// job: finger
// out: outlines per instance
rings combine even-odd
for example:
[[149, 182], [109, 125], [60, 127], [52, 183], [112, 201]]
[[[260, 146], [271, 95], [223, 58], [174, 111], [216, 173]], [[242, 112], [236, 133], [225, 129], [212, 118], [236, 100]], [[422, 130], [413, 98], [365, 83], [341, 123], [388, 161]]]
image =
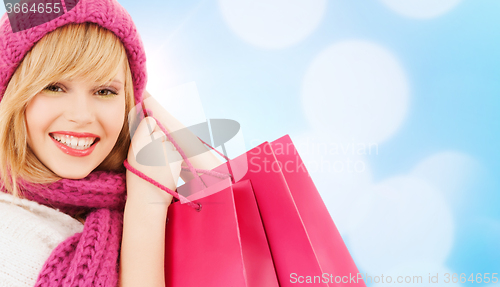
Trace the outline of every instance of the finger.
[[[166, 127], [170, 117], [166, 116], [169, 115], [168, 111], [152, 96], [151, 96], [149, 97], [143, 101], [146, 108], [152, 111], [154, 115], [158, 120], [161, 123]], [[174, 131], [168, 130], [172, 133]]]
[[176, 162], [182, 159], [182, 156], [178, 153], [176, 148], [172, 142], [168, 140], [167, 136], [160, 130], [161, 131], [157, 131], [153, 132], [152, 136], [153, 136], [155, 140], [161, 140], [162, 143], [165, 148], [166, 156], [167, 156], [168, 162]]
[[165, 134], [161, 131], [154, 118], [150, 117], [146, 117], [139, 125], [132, 141], [132, 148], [133, 154], [137, 163], [144, 165], [159, 166], [168, 164], [181, 164], [183, 160], [181, 155], [176, 150], [174, 146], [167, 138]]
[[155, 123], [153, 130], [152, 137], [155, 140], [161, 138], [162, 138], [162, 142], [167, 143], [168, 149], [168, 150], [172, 150], [176, 151], [177, 150], [175, 146], [169, 139], [161, 129], [160, 127], [154, 118], [150, 117], [146, 117], [151, 119], [156, 122]]
[[158, 125], [156, 125], [156, 126], [153, 133], [152, 132], [152, 137], [156, 140], [161, 138], [161, 141], [164, 142], [169, 143], [169, 145], [172, 145], [173, 149], [176, 150], [175, 146], [173, 144], [165, 134], [162, 130], [159, 129]]
[[152, 133], [152, 137], [156, 140], [161, 138], [161, 142], [165, 143], [167, 148], [167, 150], [172, 150], [177, 151], [176, 147], [175, 146], [161, 130], [157, 130], [158, 127], [159, 129], [158, 125], [157, 125], [154, 132]]
[[156, 121], [150, 117], [145, 117], [139, 124], [135, 132], [131, 141], [132, 148], [135, 156], [137, 156], [137, 153], [143, 148], [154, 140], [154, 136], [152, 136], [155, 131], [160, 131], [156, 126]]
[[162, 140], [162, 142], [168, 141], [168, 140], [165, 134], [160, 130], [161, 131], [154, 131], [152, 134], [152, 135], [155, 141], [156, 140], [161, 138]]
[[160, 114], [165, 111], [164, 107], [153, 97], [150, 94], [148, 97], [143, 99], [144, 106], [148, 109], [150, 109], [152, 110], [154, 114]]
[[[171, 163], [169, 164], [171, 173], [175, 183], [175, 186], [177, 186], [179, 177], [182, 170], [182, 166], [181, 165], [182, 161], [176, 161], [178, 162]], [[180, 154], [178, 154], [179, 153], [175, 151], [178, 155], [180, 158]]]

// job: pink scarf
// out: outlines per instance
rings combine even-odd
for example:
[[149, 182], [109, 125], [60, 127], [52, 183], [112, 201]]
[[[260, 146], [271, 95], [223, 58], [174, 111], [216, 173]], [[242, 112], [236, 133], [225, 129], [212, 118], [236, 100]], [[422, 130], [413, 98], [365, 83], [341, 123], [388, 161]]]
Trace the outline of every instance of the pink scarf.
[[40, 272], [35, 286], [118, 286], [119, 254], [121, 243], [123, 219], [123, 211], [125, 203], [126, 187], [125, 173], [106, 171], [94, 171], [85, 178], [76, 180], [68, 179], [62, 179], [49, 185], [38, 185], [22, 182], [20, 190], [25, 198], [59, 210], [70, 215], [74, 215], [83, 211], [89, 212], [85, 222], [83, 232], [75, 234], [58, 245], [52, 252]]

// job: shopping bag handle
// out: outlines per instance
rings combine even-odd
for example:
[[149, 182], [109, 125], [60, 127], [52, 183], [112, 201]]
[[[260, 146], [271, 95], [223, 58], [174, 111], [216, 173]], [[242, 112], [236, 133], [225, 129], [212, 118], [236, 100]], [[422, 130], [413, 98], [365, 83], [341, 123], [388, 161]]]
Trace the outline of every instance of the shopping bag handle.
[[[181, 156], [188, 167], [183, 166], [182, 169], [186, 170], [190, 170], [194, 176], [196, 180], [201, 181], [206, 188], [206, 185], [198, 174], [198, 172], [221, 178], [225, 178], [232, 177], [231, 173], [227, 174], [213, 171], [209, 170], [199, 169], [194, 168], [185, 153], [170, 134], [164, 127], [159, 120], [153, 117], [153, 112], [149, 109], [145, 108], [144, 102], [142, 100], [141, 104], [143, 108], [144, 114], [140, 114], [145, 117], [149, 116], [153, 118], [157, 123], [160, 128], [174, 146]], [[197, 203], [193, 203], [183, 196], [163, 185], [154, 180], [138, 170], [131, 166], [125, 158], [124, 163], [125, 168], [129, 170], [140, 177], [170, 194], [176, 199], [186, 201], [188, 205], [189, 205], [195, 208], [199, 211], [201, 210], [201, 204]], [[229, 161], [229, 158], [222, 154], [218, 151], [209, 145], [198, 137], [200, 141], [214, 150], [222, 156]]]
[[124, 166], [129, 170], [138, 176], [154, 185], [170, 194], [174, 197], [180, 200], [186, 201], [188, 205], [194, 208], [198, 211], [202, 210], [201, 209], [201, 204], [197, 203], [194, 203], [190, 201], [183, 196], [173, 191], [167, 187], [149, 177], [143, 173], [131, 166], [125, 158], [124, 162]]
[[[195, 171], [201, 173], [207, 174], [222, 178], [232, 177], [233, 176], [229, 173], [230, 174], [224, 174], [216, 172], [218, 175], [214, 174], [211, 173], [211, 171], [202, 169], [199, 169], [195, 168]], [[228, 161], [230, 160], [229, 158], [220, 152], [216, 149], [211, 146], [200, 138], [198, 137], [199, 140], [204, 144], [216, 152], [221, 156]], [[180, 167], [184, 170], [190, 170], [190, 168], [185, 166]]]

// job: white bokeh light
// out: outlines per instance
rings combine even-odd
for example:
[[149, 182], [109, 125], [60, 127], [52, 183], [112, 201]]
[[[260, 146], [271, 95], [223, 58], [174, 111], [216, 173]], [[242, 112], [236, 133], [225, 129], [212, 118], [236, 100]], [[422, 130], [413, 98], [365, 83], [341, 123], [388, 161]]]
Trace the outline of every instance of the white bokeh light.
[[206, 121], [205, 115], [201, 100], [195, 82], [184, 83], [180, 85], [173, 86], [169, 86], [168, 83], [177, 81], [175, 74], [168, 68], [171, 66], [166, 51], [164, 47], [155, 45], [151, 43], [145, 44], [147, 61], [147, 77], [148, 77], [146, 89], [155, 99], [158, 103], [176, 118], [182, 122], [186, 126], [197, 124]]
[[335, 223], [338, 230], [343, 236], [347, 236], [352, 223], [352, 207], [358, 198], [365, 194], [371, 184], [372, 178], [371, 170], [366, 159], [372, 155], [376, 155], [378, 149], [368, 146], [364, 147], [355, 142], [350, 142], [336, 138], [330, 133], [320, 133], [314, 131], [292, 137], [292, 140], [316, 186]]
[[368, 194], [358, 200], [358, 205], [352, 207], [354, 212], [358, 217], [349, 234], [349, 240], [351, 253], [359, 268], [369, 273], [376, 274], [382, 274], [402, 264], [409, 264], [422, 261], [429, 261], [439, 265], [443, 265], [452, 247], [454, 232], [454, 223], [450, 209], [445, 199], [436, 188], [421, 179], [409, 176], [400, 176], [391, 178], [374, 186]]
[[461, 152], [451, 151], [446, 151], [434, 154], [420, 161], [412, 171], [412, 175], [422, 178], [429, 182], [440, 190], [451, 204], [455, 207], [461, 207], [466, 201], [465, 192], [474, 186], [483, 169], [480, 163], [470, 156]]
[[327, 0], [224, 0], [218, 0], [219, 7], [225, 21], [233, 32], [245, 41], [260, 48], [275, 49], [279, 49], [288, 47], [297, 43], [305, 38], [314, 31], [322, 19], [325, 13]]
[[452, 9], [459, 4], [462, 0], [438, 0], [440, 1], [432, 0], [379, 0], [384, 4], [394, 11], [399, 14], [407, 17], [421, 19], [425, 19], [437, 17], [442, 15], [446, 13]]
[[370, 42], [358, 40], [337, 43], [327, 48], [317, 56], [310, 65], [303, 80], [302, 95], [302, 103], [306, 116], [311, 123], [314, 129], [330, 130], [348, 139], [353, 138], [358, 141], [381, 143], [395, 133], [401, 126], [407, 114], [409, 102], [409, 89], [406, 75], [397, 59], [383, 47]]
[[165, 49], [162, 47], [151, 43], [145, 42], [145, 50], [147, 61], [146, 60], [147, 70], [147, 84], [146, 89], [150, 94], [156, 98], [162, 97], [166, 88], [167, 88], [166, 83], [172, 80], [175, 74], [168, 69], [168, 60]]

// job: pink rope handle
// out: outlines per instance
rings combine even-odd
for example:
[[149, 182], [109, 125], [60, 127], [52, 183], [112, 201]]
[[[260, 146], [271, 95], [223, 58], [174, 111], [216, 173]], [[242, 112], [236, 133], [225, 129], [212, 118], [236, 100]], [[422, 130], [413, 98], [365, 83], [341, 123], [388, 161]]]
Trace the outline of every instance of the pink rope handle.
[[223, 154], [219, 152], [219, 151], [212, 147], [204, 141], [198, 137], [199, 140], [203, 143], [209, 147], [213, 150], [215, 151], [221, 156], [228, 161], [230, 161], [230, 159]]
[[[153, 117], [153, 112], [149, 109], [145, 108], [144, 102], [141, 102], [144, 111], [144, 116], [149, 116], [153, 118], [157, 123], [160, 128], [177, 150], [182, 157], [184, 161], [189, 167], [182, 166], [181, 168], [190, 170], [196, 179], [200, 181], [206, 186], [206, 185], [198, 174], [198, 172], [221, 178], [225, 178], [232, 177], [230, 173], [228, 174], [212, 171], [211, 170], [197, 169], [193, 167], [188, 158], [184, 152], [170, 134], [163, 126], [159, 120]], [[131, 166], [125, 158], [124, 162], [124, 166], [129, 170], [143, 179], [147, 181], [170, 194], [176, 199], [181, 200], [187, 201], [187, 204], [191, 206], [196, 208], [197, 212], [201, 210], [201, 204], [197, 203], [193, 203], [183, 196], [175, 192], [163, 185], [152, 179], [143, 173]], [[230, 159], [218, 151], [209, 145], [198, 137], [200, 141], [214, 150], [228, 161]]]
[[125, 158], [124, 162], [124, 166], [129, 170], [143, 179], [149, 182], [154, 185], [170, 194], [174, 197], [179, 200], [183, 199], [183, 200], [187, 201], [187, 204], [192, 207], [199, 211], [200, 209], [201, 211], [201, 204], [197, 203], [193, 203], [193, 202], [188, 200], [183, 196], [173, 191], [167, 187], [159, 183], [138, 170], [131, 166]]
[[[220, 173], [216, 172], [202, 169], [196, 169], [195, 168], [196, 172], [198, 172], [211, 175], [216, 176], [220, 178], [226, 178], [227, 176], [231, 177], [233, 176], [229, 173], [230, 174]], [[220, 152], [198, 137], [199, 140], [204, 144], [216, 152], [227, 161], [230, 161], [230, 159]], [[189, 168], [184, 166], [180, 167], [184, 170], [189, 170]], [[217, 173], [219, 175], [217, 175], [213, 173]]]

